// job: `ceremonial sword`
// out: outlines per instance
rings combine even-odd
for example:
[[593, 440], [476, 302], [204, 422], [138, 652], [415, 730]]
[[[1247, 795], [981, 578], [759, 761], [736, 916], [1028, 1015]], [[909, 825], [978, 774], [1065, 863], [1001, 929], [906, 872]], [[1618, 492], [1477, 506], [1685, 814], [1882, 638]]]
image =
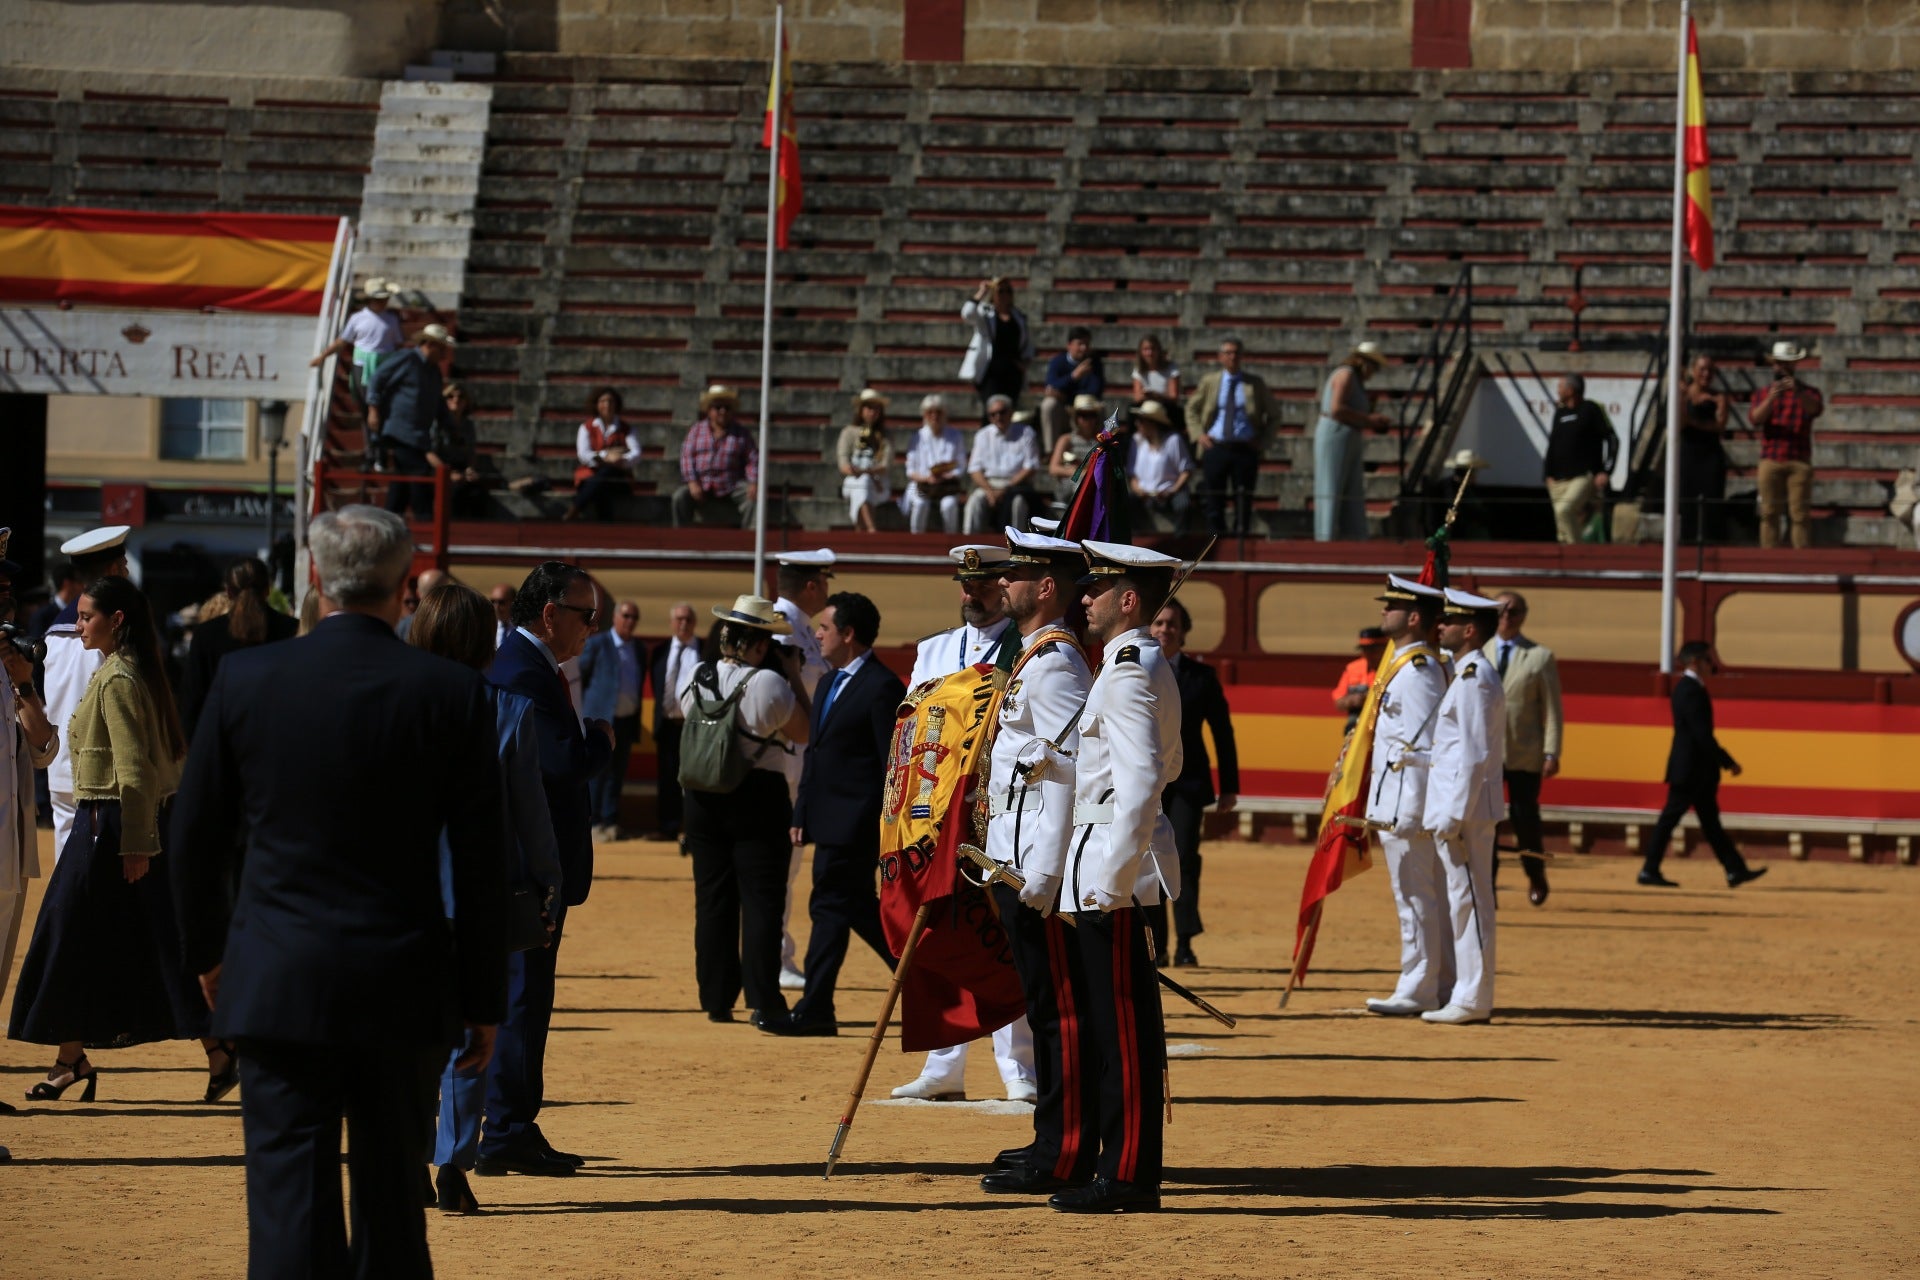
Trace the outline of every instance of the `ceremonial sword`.
[[[985, 872], [985, 876], [972, 882], [983, 887], [996, 882], [1003, 883], [1018, 891], [1025, 888], [1025, 880], [1020, 871], [994, 860], [978, 846], [963, 842], [958, 847], [958, 852]], [[1229, 1029], [1236, 1028], [1236, 1020], [1176, 981], [1162, 971], [1155, 969], [1155, 976], [1162, 985]], [[1059, 918], [1068, 926], [1077, 926], [1077, 921], [1071, 913], [1060, 913]]]

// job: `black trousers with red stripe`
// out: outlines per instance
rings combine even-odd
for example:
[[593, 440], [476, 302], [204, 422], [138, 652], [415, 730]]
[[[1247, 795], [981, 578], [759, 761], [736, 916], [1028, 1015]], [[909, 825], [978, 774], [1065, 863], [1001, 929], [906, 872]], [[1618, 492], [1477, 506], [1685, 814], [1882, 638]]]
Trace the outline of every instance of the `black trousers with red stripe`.
[[1087, 1012], [1097, 1044], [1100, 1151], [1095, 1170], [1111, 1180], [1155, 1186], [1162, 1181], [1166, 1048], [1158, 983], [1149, 953], [1147, 910], [1129, 906], [1106, 914], [1091, 912], [1077, 914], [1074, 935], [1087, 993]]
[[1048, 1169], [1062, 1179], [1079, 1182], [1091, 1180], [1099, 1144], [1097, 1079], [1092, 1068], [1098, 1053], [1087, 1013], [1087, 991], [1072, 928], [1056, 917], [1045, 918], [1020, 902], [1014, 889], [996, 883], [991, 890], [1011, 944], [1015, 969], [1021, 983], [1032, 1034], [1036, 1083], [1033, 1156], [1029, 1167]]

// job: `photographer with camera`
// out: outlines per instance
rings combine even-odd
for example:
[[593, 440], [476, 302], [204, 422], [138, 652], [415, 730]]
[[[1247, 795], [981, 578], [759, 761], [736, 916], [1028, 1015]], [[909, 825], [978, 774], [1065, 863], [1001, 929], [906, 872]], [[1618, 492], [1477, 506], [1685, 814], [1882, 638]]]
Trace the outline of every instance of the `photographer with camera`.
[[1811, 446], [1812, 423], [1824, 412], [1822, 393], [1800, 380], [1796, 366], [1808, 358], [1808, 352], [1792, 342], [1775, 342], [1767, 359], [1775, 376], [1770, 386], [1753, 394], [1749, 417], [1762, 439], [1757, 478], [1761, 547], [1770, 548], [1780, 545], [1779, 524], [1783, 503], [1790, 528], [1791, 545], [1796, 549], [1808, 547], [1810, 538], [1809, 512], [1812, 483]]

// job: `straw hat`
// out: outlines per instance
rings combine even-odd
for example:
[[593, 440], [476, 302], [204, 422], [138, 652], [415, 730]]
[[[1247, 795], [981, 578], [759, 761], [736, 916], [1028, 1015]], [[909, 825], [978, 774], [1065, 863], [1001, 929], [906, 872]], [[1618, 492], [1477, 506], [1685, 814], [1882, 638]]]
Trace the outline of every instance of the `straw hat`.
[[384, 300], [390, 298], [394, 292], [392, 284], [383, 278], [375, 277], [367, 280], [363, 286], [363, 296], [369, 299], [377, 299]]
[[749, 594], [744, 594], [737, 597], [732, 607], [713, 606], [711, 613], [721, 621], [745, 625], [776, 635], [792, 634], [790, 626], [779, 614], [772, 603], [765, 598]]
[[1376, 370], [1383, 368], [1386, 362], [1383, 350], [1377, 342], [1370, 340], [1359, 342], [1350, 352], [1349, 359], [1357, 358], [1369, 364]]
[[458, 344], [443, 324], [433, 323], [423, 327], [416, 335], [416, 343], [431, 341], [449, 348], [454, 348]]
[[706, 413], [714, 403], [723, 402], [731, 406], [738, 407], [738, 394], [733, 389], [722, 384], [711, 384], [700, 397], [699, 409], [702, 414]]
[[888, 398], [872, 388], [866, 388], [853, 398], [853, 405], [856, 415], [863, 405], [871, 403], [877, 405], [883, 412], [888, 408], [889, 402]]
[[1780, 341], [1773, 344], [1770, 351], [1770, 359], [1776, 363], [1793, 364], [1807, 359], [1809, 353], [1803, 348], [1789, 341]]
[[1159, 401], [1149, 399], [1134, 407], [1131, 412], [1133, 419], [1145, 419], [1165, 427], [1171, 427], [1171, 419], [1165, 407]]
[[1072, 406], [1073, 415], [1086, 414], [1091, 414], [1097, 417], [1104, 411], [1104, 404], [1100, 398], [1092, 395], [1077, 395], [1074, 400]]
[[1451, 459], [1448, 465], [1455, 470], [1477, 470], [1486, 468], [1491, 464], [1470, 449], [1462, 449]]

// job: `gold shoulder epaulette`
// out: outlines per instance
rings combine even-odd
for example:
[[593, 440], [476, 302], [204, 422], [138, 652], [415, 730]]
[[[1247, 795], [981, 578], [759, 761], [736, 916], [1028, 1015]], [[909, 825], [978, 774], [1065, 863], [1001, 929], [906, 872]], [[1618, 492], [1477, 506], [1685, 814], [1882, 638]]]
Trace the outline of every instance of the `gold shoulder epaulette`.
[[1468, 662], [1460, 673], [1461, 679], [1472, 679], [1476, 677], [1477, 663], [1473, 662]]

